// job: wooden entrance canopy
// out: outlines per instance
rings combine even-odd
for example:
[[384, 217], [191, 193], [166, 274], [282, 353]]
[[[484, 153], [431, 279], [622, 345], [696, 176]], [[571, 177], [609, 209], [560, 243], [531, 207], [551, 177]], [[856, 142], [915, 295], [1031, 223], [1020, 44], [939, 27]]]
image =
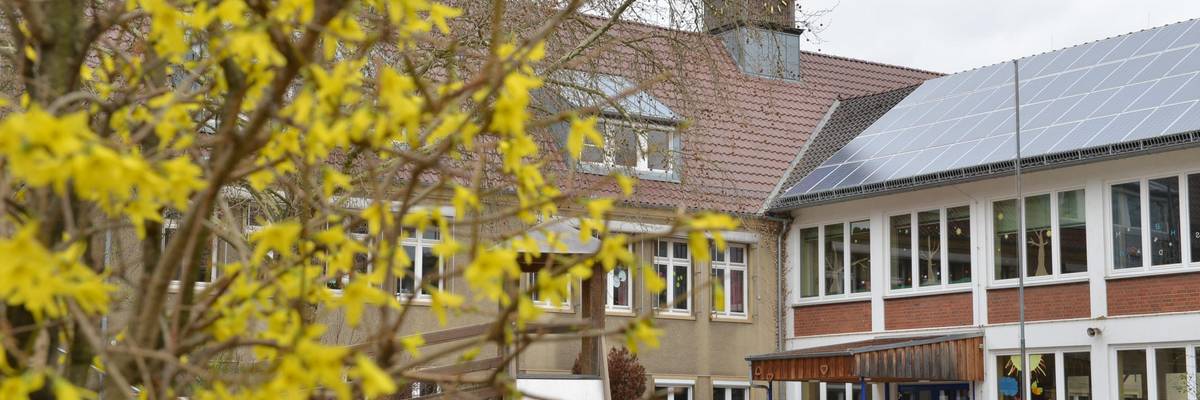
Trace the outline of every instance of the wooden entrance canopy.
[[854, 383], [863, 381], [874, 382], [951, 381], [982, 381], [984, 373], [982, 344], [983, 338], [979, 333], [960, 335], [884, 338], [746, 357], [751, 365], [752, 379], [767, 381], [812, 381]]

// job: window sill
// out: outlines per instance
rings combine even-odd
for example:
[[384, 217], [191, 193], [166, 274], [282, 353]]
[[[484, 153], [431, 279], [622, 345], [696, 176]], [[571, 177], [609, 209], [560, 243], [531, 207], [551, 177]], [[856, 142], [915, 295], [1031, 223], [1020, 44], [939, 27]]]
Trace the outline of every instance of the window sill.
[[689, 313], [674, 311], [654, 311], [654, 317], [660, 319], [687, 320], [696, 320], [695, 315]]
[[1146, 268], [1131, 268], [1127, 270], [1116, 270], [1110, 268], [1106, 279], [1109, 280], [1166, 275], [1200, 272], [1200, 263], [1193, 263], [1189, 264], [1176, 264], [1161, 266], [1157, 266]]
[[[1075, 273], [1046, 278], [1041, 277], [1035, 278], [1025, 278], [1025, 287], [1047, 286], [1085, 282], [1089, 281], [1089, 277], [1085, 271], [1081, 273]], [[1019, 287], [1018, 279], [1009, 279], [993, 283], [987, 287], [988, 290], [999, 289], [1010, 289]]]
[[[182, 289], [182, 282], [173, 280], [169, 282], [168, 293], [179, 293]], [[194, 282], [193, 285], [193, 290], [197, 292], [201, 291], [207, 288], [212, 283], [208, 282]]]
[[731, 315], [714, 315], [716, 314], [710, 316], [710, 320], [714, 322], [748, 324], [752, 324], [754, 321], [750, 319], [748, 315], [739, 316]]
[[575, 310], [570, 305], [560, 307], [556, 307], [552, 305], [540, 304], [534, 303], [535, 307], [542, 311], [547, 312], [559, 314], [574, 314]]
[[854, 302], [869, 301], [871, 298], [870, 293], [858, 293], [851, 296], [818, 298], [803, 298], [790, 306], [794, 307], [800, 307], [816, 305], [833, 304]]
[[894, 291], [886, 293], [883, 297], [885, 299], [892, 299], [916, 297], [931, 296], [972, 292], [974, 288], [970, 283], [961, 283], [943, 287], [916, 289], [903, 289], [900, 291]]
[[616, 309], [606, 308], [604, 313], [608, 316], [625, 317], [635, 317], [638, 315], [630, 309]]
[[608, 175], [614, 172], [621, 172], [636, 178], [648, 180], [681, 183], [678, 173], [674, 171], [664, 171], [644, 170], [635, 168], [620, 166], [612, 166], [600, 164], [584, 162], [579, 162], [577, 165], [580, 172], [596, 175]]

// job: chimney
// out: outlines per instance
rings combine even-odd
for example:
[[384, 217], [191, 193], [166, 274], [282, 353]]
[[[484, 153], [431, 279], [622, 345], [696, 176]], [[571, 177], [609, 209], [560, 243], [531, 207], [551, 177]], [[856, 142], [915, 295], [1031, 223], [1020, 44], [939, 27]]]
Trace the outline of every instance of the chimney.
[[795, 0], [704, 0], [704, 23], [707, 31], [719, 37], [742, 73], [786, 80], [800, 80], [800, 36], [804, 30], [795, 27]]
[[704, 13], [703, 20], [706, 30], [712, 33], [717, 33], [740, 26], [751, 26], [769, 29], [789, 29], [795, 27], [795, 0], [703, 0]]

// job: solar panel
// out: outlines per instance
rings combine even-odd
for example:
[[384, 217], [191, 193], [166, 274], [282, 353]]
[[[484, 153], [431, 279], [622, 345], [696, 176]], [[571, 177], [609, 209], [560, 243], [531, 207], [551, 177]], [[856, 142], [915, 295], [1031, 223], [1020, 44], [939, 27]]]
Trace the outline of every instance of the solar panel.
[[[1021, 102], [1020, 106], [1022, 154], [1026, 158], [1156, 137], [1200, 129], [1200, 22], [1191, 20], [1019, 59]], [[928, 80], [786, 192], [784, 196], [801, 195], [904, 179], [1014, 159], [1015, 111], [1013, 104], [1013, 64], [1002, 63]]]

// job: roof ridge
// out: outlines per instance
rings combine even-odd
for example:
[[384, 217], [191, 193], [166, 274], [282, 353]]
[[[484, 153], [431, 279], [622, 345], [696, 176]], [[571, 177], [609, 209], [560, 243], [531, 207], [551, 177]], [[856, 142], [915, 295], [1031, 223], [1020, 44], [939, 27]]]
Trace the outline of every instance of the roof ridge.
[[[1161, 29], [1169, 26], [1196, 21], [1200, 21], [1200, 17], [1195, 17], [1160, 25], [1149, 27], [1134, 31], [1109, 36], [1101, 38], [1083, 42], [1068, 46], [1056, 48], [1041, 52], [1022, 56], [1014, 59], [1019, 60], [1029, 59], [1038, 56], [1078, 47], [1095, 43], [1120, 37], [1127, 36], [1151, 30]], [[982, 69], [998, 65], [1012, 62], [1012, 60], [1006, 60], [959, 71], [947, 74], [945, 76], [955, 75], [963, 73]]]
[[808, 50], [800, 50], [801, 54], [805, 54], [836, 59], [853, 62], [878, 66], [901, 70], [930, 74], [934, 74], [939, 76], [944, 76], [951, 75], [948, 73], [938, 72], [912, 67], [875, 61], [867, 60], [859, 58], [831, 54]]

